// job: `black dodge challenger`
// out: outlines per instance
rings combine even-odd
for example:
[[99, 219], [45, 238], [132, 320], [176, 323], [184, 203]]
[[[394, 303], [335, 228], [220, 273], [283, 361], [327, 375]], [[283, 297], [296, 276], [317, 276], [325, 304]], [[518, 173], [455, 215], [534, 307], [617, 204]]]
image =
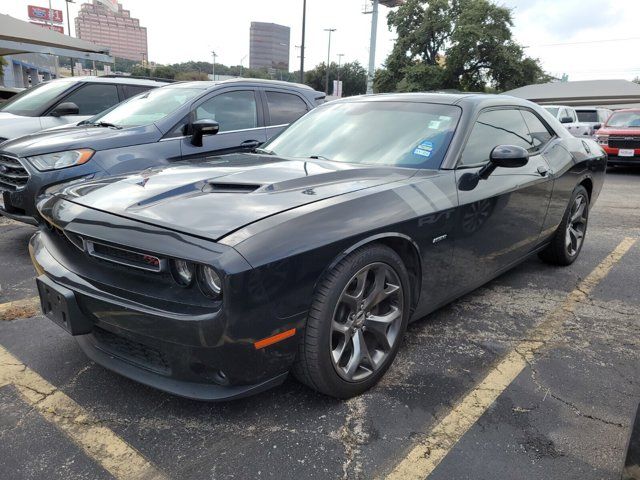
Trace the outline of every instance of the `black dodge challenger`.
[[[607, 156], [593, 140], [573, 138], [555, 119], [533, 103], [505, 96], [429, 94], [395, 94], [360, 97], [329, 103], [309, 113], [255, 153], [229, 155], [152, 169], [127, 176], [67, 184], [38, 204], [47, 224], [29, 243], [44, 313], [76, 338], [90, 359], [127, 377], [177, 395], [204, 400], [222, 400], [249, 395], [281, 383], [289, 372], [314, 389], [341, 399], [357, 395], [377, 383], [394, 360], [408, 323], [471, 291], [534, 254], [555, 265], [570, 265], [578, 256], [584, 241], [590, 209], [602, 188]], [[204, 134], [217, 134], [215, 125]]]

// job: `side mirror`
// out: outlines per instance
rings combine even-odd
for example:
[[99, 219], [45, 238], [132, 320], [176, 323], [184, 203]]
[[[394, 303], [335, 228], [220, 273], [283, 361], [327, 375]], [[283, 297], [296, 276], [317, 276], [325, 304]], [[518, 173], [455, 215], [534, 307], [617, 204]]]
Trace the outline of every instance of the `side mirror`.
[[560, 120], [561, 123], [564, 124], [573, 123], [573, 119], [570, 117], [562, 117]]
[[78, 105], [73, 102], [63, 102], [58, 105], [51, 111], [50, 115], [56, 117], [71, 115], [79, 115], [79, 109]]
[[195, 121], [191, 125], [191, 144], [198, 147], [203, 147], [203, 136], [208, 135], [216, 135], [219, 131], [219, 123], [213, 120], [209, 119], [204, 119]]
[[593, 130], [596, 131], [602, 128], [602, 124], [600, 123], [596, 123], [598, 124], [593, 125]]
[[476, 173], [466, 173], [461, 176], [458, 184], [458, 188], [463, 191], [470, 191], [476, 188], [480, 180], [487, 180], [497, 167], [506, 168], [518, 168], [527, 164], [529, 159], [529, 154], [527, 150], [519, 146], [503, 145], [498, 145], [490, 152], [490, 161], [485, 165]]
[[527, 164], [529, 159], [529, 154], [527, 150], [519, 146], [501, 145], [496, 147], [491, 151], [490, 158], [490, 163], [496, 167], [509, 168], [518, 168]]

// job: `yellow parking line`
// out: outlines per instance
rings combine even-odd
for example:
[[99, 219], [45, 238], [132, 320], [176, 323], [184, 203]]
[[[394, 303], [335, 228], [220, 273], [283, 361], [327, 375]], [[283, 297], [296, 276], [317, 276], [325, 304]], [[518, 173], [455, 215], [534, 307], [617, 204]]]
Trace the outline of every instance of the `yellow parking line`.
[[536, 351], [551, 339], [567, 318], [571, 317], [578, 303], [586, 299], [593, 290], [608, 274], [613, 267], [634, 244], [637, 239], [625, 238], [566, 298], [562, 305], [548, 314], [536, 328], [527, 335], [528, 340], [522, 341], [499, 362], [475, 388], [457, 403], [447, 416], [442, 419], [420, 443], [413, 448], [403, 460], [399, 462], [386, 479], [392, 480], [426, 479], [455, 445], [499, 396], [516, 378], [533, 358]]
[[44, 418], [55, 425], [83, 449], [86, 454], [97, 462], [117, 479], [149, 480], [167, 478], [137, 451], [109, 429], [103, 426], [78, 404], [0, 346], [0, 386], [12, 384], [16, 387], [26, 402], [42, 414]]
[[26, 299], [20, 300], [0, 304], [0, 321], [7, 320], [11, 320], [25, 318], [29, 318], [38, 315], [40, 312], [40, 305], [39, 296]]

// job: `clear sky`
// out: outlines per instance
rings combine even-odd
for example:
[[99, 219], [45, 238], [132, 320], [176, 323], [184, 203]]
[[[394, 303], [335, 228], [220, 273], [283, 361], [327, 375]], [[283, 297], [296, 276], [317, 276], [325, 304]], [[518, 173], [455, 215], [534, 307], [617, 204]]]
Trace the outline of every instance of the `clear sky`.
[[[571, 80], [610, 78], [632, 79], [640, 75], [640, 27], [640, 0], [496, 0], [498, 4], [511, 8], [514, 16], [514, 36], [519, 43], [527, 46], [527, 53], [540, 59], [545, 70], [554, 75], [568, 74]], [[239, 64], [245, 55], [244, 66], [248, 65], [250, 21], [272, 22], [290, 26], [292, 30], [291, 70], [297, 69], [299, 52], [292, 45], [300, 45], [302, 0], [179, 0], [122, 0], [122, 5], [148, 29], [149, 59], [161, 63], [172, 63], [190, 60], [210, 61], [212, 48], [218, 55], [217, 61], [228, 65]], [[367, 66], [371, 16], [361, 14], [366, 0], [307, 0], [307, 36], [306, 69], [327, 60], [327, 34], [324, 28], [336, 28], [332, 41], [332, 61], [337, 61], [337, 54], [344, 54], [343, 61], [357, 60]], [[386, 19], [388, 9], [381, 7], [380, 12], [377, 64], [382, 64], [393, 45], [394, 34], [387, 30]], [[27, 20], [27, 5], [48, 6], [48, 0], [0, 0], [0, 12]], [[51, 0], [53, 8], [65, 11], [65, 0]], [[82, 0], [70, 5], [72, 20]]]

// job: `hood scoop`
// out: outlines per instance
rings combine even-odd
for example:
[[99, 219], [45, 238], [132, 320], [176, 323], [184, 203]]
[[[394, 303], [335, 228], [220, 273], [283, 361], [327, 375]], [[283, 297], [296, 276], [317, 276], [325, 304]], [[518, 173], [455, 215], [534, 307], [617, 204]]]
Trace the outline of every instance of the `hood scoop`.
[[231, 183], [215, 182], [208, 182], [205, 186], [202, 191], [206, 193], [229, 193], [244, 194], [251, 193], [261, 188], [263, 186], [259, 184]]

